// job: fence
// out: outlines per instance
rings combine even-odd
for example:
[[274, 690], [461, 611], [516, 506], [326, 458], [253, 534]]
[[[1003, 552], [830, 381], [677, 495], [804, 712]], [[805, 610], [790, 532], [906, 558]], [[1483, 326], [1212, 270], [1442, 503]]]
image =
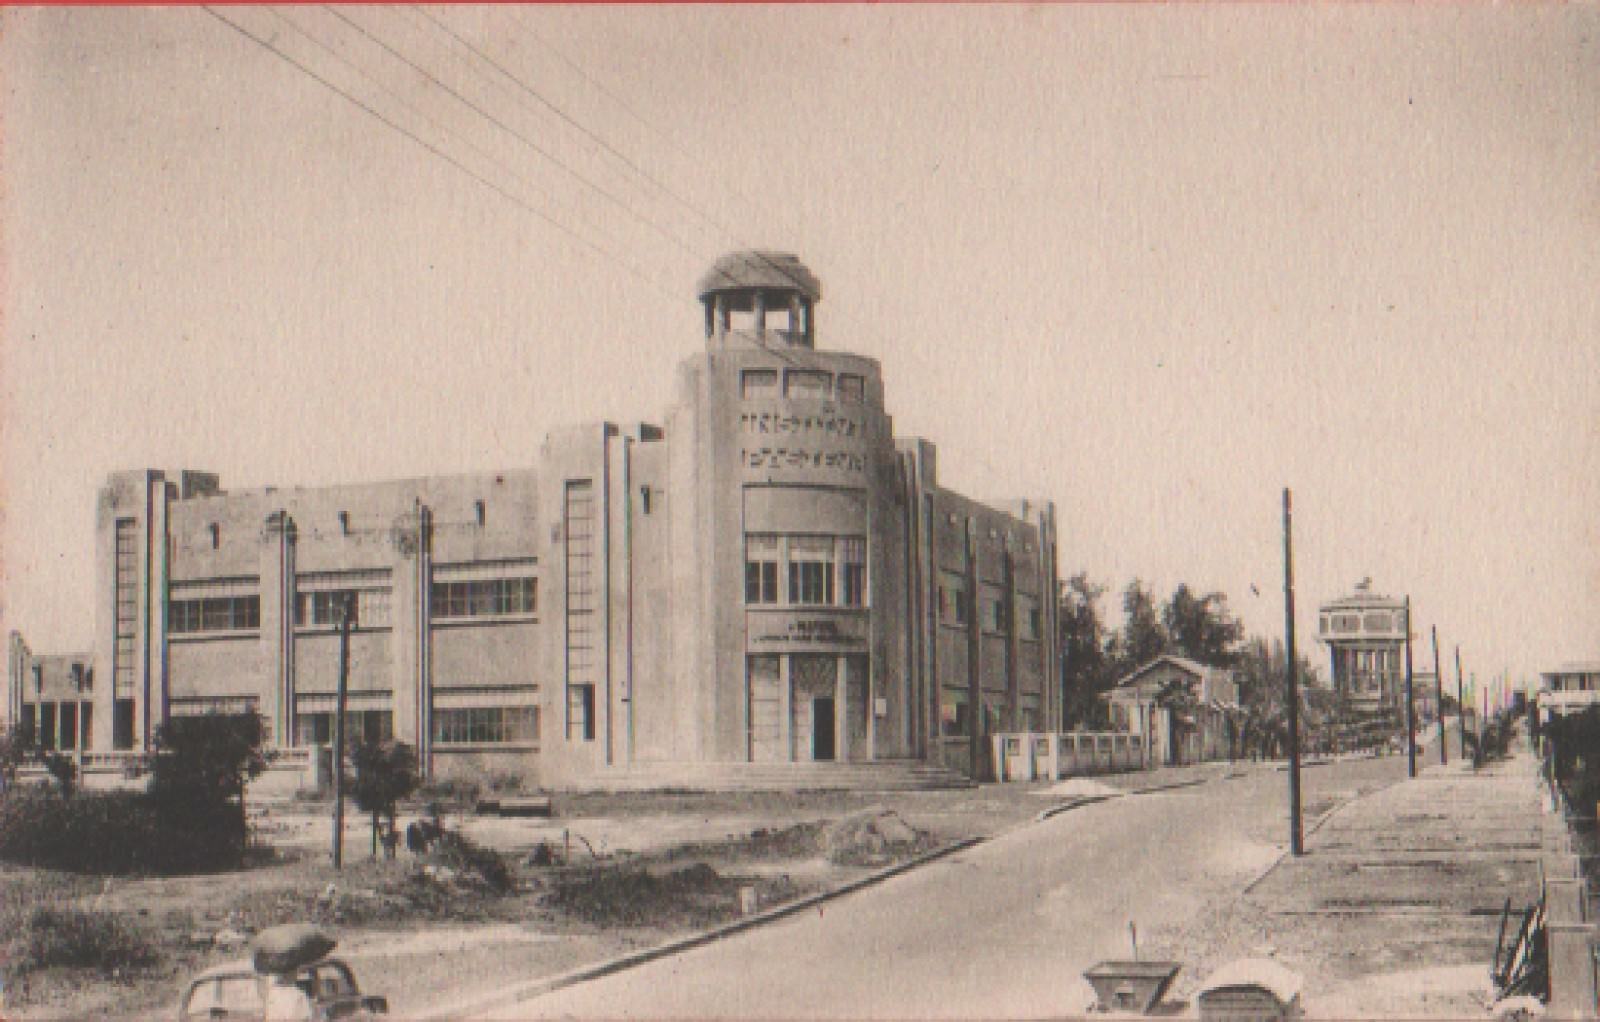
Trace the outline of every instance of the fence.
[[1142, 735], [1120, 732], [1017, 732], [992, 735], [996, 779], [1004, 781], [1047, 780], [1142, 769], [1147, 765]]

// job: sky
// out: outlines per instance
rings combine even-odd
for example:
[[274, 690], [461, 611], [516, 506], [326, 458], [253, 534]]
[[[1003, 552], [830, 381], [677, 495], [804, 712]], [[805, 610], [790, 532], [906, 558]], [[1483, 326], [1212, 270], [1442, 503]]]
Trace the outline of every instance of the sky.
[[823, 281], [817, 343], [880, 359], [896, 432], [935, 441], [942, 484], [979, 497], [1035, 496], [1057, 502], [1063, 575], [1223, 592], [1252, 634], [1283, 635], [1282, 489], [1292, 488], [1299, 645], [1314, 657], [1315, 608], [1370, 575], [1377, 591], [1413, 598], [1418, 670], [1430, 667], [1429, 626], [1477, 677], [1524, 679], [1565, 660], [1600, 657], [1600, 13], [1596, 5], [761, 6], [0, 10], [0, 630], [20, 629], [37, 651], [86, 648], [92, 636], [94, 493], [109, 471], [142, 467], [217, 471], [228, 488], [329, 483], [532, 465], [545, 432], [579, 420], [659, 421], [673, 398], [672, 366], [704, 344], [693, 283], [719, 253], [752, 245], [797, 253]]

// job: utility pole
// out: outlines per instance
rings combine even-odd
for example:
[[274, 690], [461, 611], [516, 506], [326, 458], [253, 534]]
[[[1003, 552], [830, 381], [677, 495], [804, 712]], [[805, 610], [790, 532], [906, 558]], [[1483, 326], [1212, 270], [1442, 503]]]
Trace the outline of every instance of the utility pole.
[[1437, 633], [1437, 626], [1432, 624], [1431, 628], [1433, 659], [1435, 668], [1436, 688], [1436, 713], [1440, 760], [1441, 766], [1448, 763], [1445, 720], [1443, 711], [1442, 672], [1442, 666], [1439, 660]]
[[334, 746], [332, 754], [334, 795], [334, 811], [332, 841], [332, 860], [335, 870], [342, 868], [342, 852], [344, 824], [344, 801], [343, 774], [348, 686], [349, 642], [351, 609], [348, 594], [337, 601], [339, 636], [338, 682], [334, 728]]
[[1458, 694], [1458, 726], [1460, 734], [1460, 757], [1464, 762], [1467, 758], [1466, 747], [1465, 714], [1463, 679], [1459, 643], [1454, 649]]
[[1283, 489], [1283, 519], [1287, 710], [1289, 754], [1289, 796], [1291, 853], [1296, 857], [1304, 854], [1298, 722], [1298, 690], [1294, 603], [1292, 547], [1292, 501], [1290, 488]]
[[1408, 777], [1414, 779], [1417, 773], [1416, 764], [1416, 719], [1413, 682], [1412, 636], [1410, 600], [1409, 595], [1405, 599], [1405, 665], [1408, 768]]

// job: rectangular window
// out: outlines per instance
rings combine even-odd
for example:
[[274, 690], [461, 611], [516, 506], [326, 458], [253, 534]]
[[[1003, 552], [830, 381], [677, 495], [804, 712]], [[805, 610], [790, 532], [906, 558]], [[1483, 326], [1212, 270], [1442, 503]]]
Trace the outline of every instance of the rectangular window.
[[510, 744], [523, 744], [537, 742], [539, 738], [539, 720], [537, 707], [529, 706], [488, 707], [435, 709], [432, 714], [434, 742], [441, 745]]
[[741, 373], [741, 396], [745, 399], [754, 399], [775, 398], [778, 394], [778, 375], [775, 369], [747, 369]]
[[568, 722], [567, 737], [569, 741], [574, 740], [591, 741], [595, 740], [595, 686], [591, 684], [571, 685], [568, 691]]
[[60, 703], [59, 713], [60, 747], [64, 750], [74, 750], [77, 746], [78, 721], [77, 716], [78, 704], [71, 702]]
[[54, 751], [57, 733], [56, 703], [52, 702], [46, 702], [39, 705], [40, 717], [38, 732], [38, 746], [43, 751]]
[[866, 559], [865, 540], [860, 538], [842, 538], [840, 542], [840, 557], [842, 581], [842, 605], [850, 607], [861, 607], [866, 605]]
[[946, 698], [941, 704], [941, 724], [940, 733], [942, 737], [968, 737], [971, 732], [971, 718], [968, 704], [964, 694], [957, 695], [947, 692]]
[[30, 746], [36, 744], [38, 732], [37, 708], [36, 704], [26, 703], [21, 707], [22, 715], [19, 723], [25, 745]]
[[1006, 601], [1004, 590], [999, 586], [988, 583], [980, 583], [980, 604], [979, 608], [982, 631], [986, 634], [1007, 634], [1008, 628], [1005, 612]]
[[786, 398], [829, 399], [832, 395], [832, 373], [814, 370], [790, 369], [784, 373], [784, 392]]
[[[393, 741], [393, 710], [384, 709], [346, 710], [346, 736], [347, 748], [363, 742], [374, 743]], [[300, 746], [313, 745], [331, 745], [334, 739], [335, 727], [335, 713], [330, 711], [298, 713], [295, 718], [295, 743]]]
[[779, 602], [778, 587], [778, 569], [780, 556], [779, 539], [776, 535], [751, 534], [746, 536], [745, 569], [745, 600], [747, 604], [775, 604]]
[[537, 579], [530, 577], [434, 582], [431, 589], [431, 613], [436, 618], [487, 617], [508, 616], [535, 613], [537, 608]]
[[[137, 600], [138, 578], [136, 520], [131, 518], [119, 518], [114, 524], [114, 611], [113, 688], [119, 694], [131, 693], [135, 687], [134, 668], [134, 652], [137, 615]], [[130, 728], [128, 742], [132, 741]]]
[[834, 601], [834, 542], [832, 537], [793, 536], [789, 540], [789, 569], [788, 573], [789, 603], [796, 605], [832, 605]]
[[169, 601], [168, 631], [175, 634], [203, 632], [258, 630], [260, 621], [260, 597], [252, 596], [209, 597]]
[[1025, 594], [1018, 594], [1015, 599], [1015, 607], [1016, 625], [1021, 639], [1027, 641], [1036, 641], [1040, 638], [1041, 626], [1041, 618], [1038, 597]]
[[861, 375], [841, 373], [837, 379], [837, 393], [839, 401], [859, 403], [864, 400], [864, 379]]
[[942, 624], [958, 626], [967, 624], [967, 583], [965, 577], [954, 571], [940, 571], [938, 591], [939, 603], [939, 619]]

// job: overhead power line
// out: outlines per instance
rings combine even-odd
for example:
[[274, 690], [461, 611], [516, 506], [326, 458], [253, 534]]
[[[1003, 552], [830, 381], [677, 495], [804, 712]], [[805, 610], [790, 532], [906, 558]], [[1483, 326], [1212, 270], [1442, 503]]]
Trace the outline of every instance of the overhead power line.
[[[456, 138], [483, 159], [512, 175], [553, 203], [559, 205], [559, 200], [517, 169], [486, 150], [464, 134], [439, 121], [417, 106], [407, 100], [395, 90], [276, 8], [268, 7], [267, 11], [297, 34], [380, 90], [388, 94], [395, 102], [440, 132]], [[616, 240], [601, 233], [604, 240], [614, 244]], [[607, 252], [609, 256], [616, 257], [614, 252]], [[576, 233], [576, 228], [567, 228]]]
[[323, 5], [323, 9], [356, 31], [396, 59], [402, 62], [440, 89], [504, 132], [515, 138], [531, 150], [555, 165], [591, 191], [605, 199], [623, 212], [649, 227], [663, 238], [696, 258], [704, 258], [702, 254], [688, 247], [682, 240], [630, 206], [627, 202], [583, 175], [552, 153], [443, 81], [431, 71], [406, 55], [365, 27], [330, 5]]
[[549, 224], [603, 259], [618, 266], [648, 285], [655, 287], [661, 286], [632, 264], [608, 252], [490, 179], [480, 174], [450, 154], [381, 112], [331, 81], [274, 44], [220, 13], [208, 4], [201, 8], [228, 27], [269, 52], [373, 118], [505, 199]]

